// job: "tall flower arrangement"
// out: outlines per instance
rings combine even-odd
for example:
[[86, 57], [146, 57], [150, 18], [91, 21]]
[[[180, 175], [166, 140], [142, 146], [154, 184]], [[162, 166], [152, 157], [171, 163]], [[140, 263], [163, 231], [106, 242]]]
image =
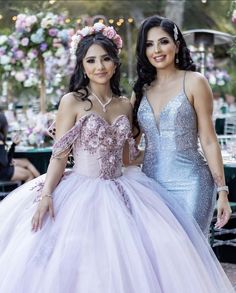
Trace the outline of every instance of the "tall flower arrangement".
[[66, 26], [64, 16], [60, 15], [56, 15], [50, 12], [46, 13], [41, 13], [34, 15], [19, 14], [16, 19], [14, 36], [17, 41], [19, 52], [22, 52], [22, 58], [26, 57], [27, 61], [22, 66], [23, 71], [18, 71], [15, 77], [18, 80], [24, 82], [24, 84], [29, 86], [37, 81], [37, 77], [35, 81], [35, 68], [39, 75], [38, 82], [40, 93], [40, 104], [41, 112], [46, 112], [46, 68], [48, 63], [55, 66], [56, 62], [47, 61], [54, 58], [58, 61], [58, 65], [64, 62], [64, 65], [69, 63], [69, 53], [68, 53], [70, 38], [73, 34], [74, 30]]
[[[223, 95], [228, 91], [228, 89], [230, 82], [231, 78], [226, 69], [219, 68], [216, 66], [213, 54], [214, 53], [208, 52], [205, 57], [205, 76], [208, 80], [209, 83], [211, 87], [214, 92], [218, 92]], [[192, 57], [194, 61], [194, 62], [197, 66], [197, 70], [201, 71], [199, 65], [203, 62], [201, 58], [202, 58], [201, 54], [197, 52], [192, 52]]]
[[18, 68], [22, 68], [22, 64], [24, 64], [24, 59], [25, 55], [23, 51], [21, 51], [18, 47], [18, 41], [15, 35], [14, 34], [10, 35], [1, 35], [0, 38], [0, 67], [1, 81], [2, 87], [6, 88], [5, 89], [3, 93], [9, 97], [11, 95], [10, 92], [11, 87], [10, 85], [13, 80], [12, 75], [12, 71]]

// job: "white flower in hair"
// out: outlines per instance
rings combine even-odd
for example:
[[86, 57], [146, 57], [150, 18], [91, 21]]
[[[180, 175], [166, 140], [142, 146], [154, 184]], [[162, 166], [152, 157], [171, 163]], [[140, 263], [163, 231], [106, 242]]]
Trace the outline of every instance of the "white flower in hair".
[[174, 23], [174, 30], [173, 28], [174, 34], [174, 38], [176, 42], [178, 39], [178, 29], [176, 25]]
[[80, 32], [80, 34], [84, 37], [90, 34], [91, 34], [91, 27], [86, 26], [86, 27], [83, 28]]
[[99, 23], [95, 23], [93, 27], [94, 27], [95, 32], [99, 32], [105, 28], [106, 27], [103, 23], [97, 22]]

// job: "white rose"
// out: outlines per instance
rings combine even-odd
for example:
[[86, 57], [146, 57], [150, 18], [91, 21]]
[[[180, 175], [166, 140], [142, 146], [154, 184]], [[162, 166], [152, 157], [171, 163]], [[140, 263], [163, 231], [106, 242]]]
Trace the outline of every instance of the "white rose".
[[9, 56], [3, 55], [4, 56], [0, 56], [0, 64], [4, 65], [9, 64], [11, 60]]
[[15, 77], [16, 80], [20, 82], [23, 82], [26, 78], [25, 73], [22, 71], [18, 71], [20, 72], [16, 72]]
[[10, 64], [8, 64], [4, 66], [4, 70], [7, 71], [11, 71], [12, 67]]
[[216, 77], [213, 75], [212, 74], [209, 78], [209, 83], [213, 85], [217, 84], [216, 83]]
[[7, 40], [8, 39], [7, 36], [3, 35], [1, 35], [0, 38], [0, 45], [3, 45]]
[[87, 26], [83, 28], [80, 32], [84, 37], [88, 35], [88, 33], [89, 35], [91, 31], [90, 27]]
[[98, 32], [104, 29], [105, 27], [105, 25], [101, 23], [97, 22], [99, 23], [96, 23], [93, 25], [95, 32]]

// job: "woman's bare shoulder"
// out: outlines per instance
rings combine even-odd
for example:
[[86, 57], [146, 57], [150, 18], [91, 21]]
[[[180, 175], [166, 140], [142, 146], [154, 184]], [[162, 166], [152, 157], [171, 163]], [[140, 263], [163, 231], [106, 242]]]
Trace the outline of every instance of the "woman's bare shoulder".
[[62, 103], [66, 105], [68, 105], [72, 104], [76, 102], [76, 93], [72, 92], [70, 92], [68, 93], [63, 96], [62, 97], [60, 101], [60, 103]]
[[82, 106], [84, 106], [84, 101], [83, 101], [78, 93], [70, 92], [69, 92], [62, 97], [60, 101], [59, 107], [68, 108], [74, 110], [75, 110], [81, 107]]
[[196, 82], [197, 84], [206, 83], [208, 82], [205, 76], [202, 74], [198, 72], [188, 71], [186, 75], [187, 75], [187, 79], [191, 84], [193, 81], [194, 85]]

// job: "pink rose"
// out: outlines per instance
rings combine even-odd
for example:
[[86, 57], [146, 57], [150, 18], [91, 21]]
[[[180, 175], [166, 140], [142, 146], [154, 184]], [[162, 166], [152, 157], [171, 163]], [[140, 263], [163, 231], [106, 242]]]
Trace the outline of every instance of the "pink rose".
[[116, 35], [113, 39], [113, 41], [116, 45], [118, 49], [121, 49], [123, 44], [123, 42], [121, 38], [117, 33]]
[[104, 28], [103, 35], [110, 39], [112, 39], [116, 34], [116, 33], [113, 27], [107, 27], [105, 30]]
[[235, 25], [236, 23], [236, 10], [234, 10], [232, 16], [232, 21]]

